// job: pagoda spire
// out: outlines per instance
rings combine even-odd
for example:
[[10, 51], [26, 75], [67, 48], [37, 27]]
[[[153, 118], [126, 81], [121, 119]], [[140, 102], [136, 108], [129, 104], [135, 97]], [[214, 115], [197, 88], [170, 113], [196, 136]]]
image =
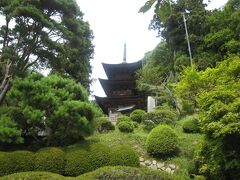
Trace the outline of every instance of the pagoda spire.
[[124, 44], [124, 52], [123, 59], [123, 63], [126, 63], [126, 41]]

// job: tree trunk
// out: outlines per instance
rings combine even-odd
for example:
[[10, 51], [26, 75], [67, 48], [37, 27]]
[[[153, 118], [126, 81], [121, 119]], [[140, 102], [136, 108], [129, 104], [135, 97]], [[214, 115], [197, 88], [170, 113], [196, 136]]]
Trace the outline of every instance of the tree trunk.
[[10, 86], [10, 81], [12, 77], [12, 75], [10, 75], [10, 72], [11, 64], [10, 60], [7, 60], [5, 71], [5, 74], [0, 86], [0, 104], [1, 106], [3, 102], [7, 92], [9, 90]]

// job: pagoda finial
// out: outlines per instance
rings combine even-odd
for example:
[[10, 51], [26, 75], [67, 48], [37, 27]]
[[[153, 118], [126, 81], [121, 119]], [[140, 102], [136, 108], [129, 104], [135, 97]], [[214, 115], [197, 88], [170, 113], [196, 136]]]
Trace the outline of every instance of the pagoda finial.
[[124, 50], [123, 63], [126, 63], [126, 41], [124, 44]]

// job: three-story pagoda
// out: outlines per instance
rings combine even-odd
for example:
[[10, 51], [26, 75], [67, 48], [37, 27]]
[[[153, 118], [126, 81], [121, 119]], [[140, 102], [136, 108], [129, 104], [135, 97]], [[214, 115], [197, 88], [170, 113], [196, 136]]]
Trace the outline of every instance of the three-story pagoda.
[[118, 64], [110, 64], [102, 63], [104, 69], [108, 79], [99, 79], [100, 83], [104, 90], [107, 97], [101, 97], [95, 96], [96, 101], [99, 105], [105, 114], [109, 114], [120, 112], [123, 114], [128, 113], [135, 109], [141, 109], [146, 110], [147, 105], [147, 101], [146, 96], [143, 92], [138, 91], [136, 87], [136, 73], [142, 66], [142, 61], [138, 61], [133, 63], [126, 63], [126, 45], [124, 51], [124, 58], [122, 63]]

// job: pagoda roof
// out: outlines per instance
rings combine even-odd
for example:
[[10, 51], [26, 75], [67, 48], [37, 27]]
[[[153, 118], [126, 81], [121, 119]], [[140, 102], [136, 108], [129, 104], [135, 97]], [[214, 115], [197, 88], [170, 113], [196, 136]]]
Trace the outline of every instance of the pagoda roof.
[[126, 63], [114, 64], [110, 64], [102, 63], [103, 67], [108, 78], [108, 79], [112, 79], [117, 76], [115, 75], [124, 74], [135, 74], [136, 71], [141, 68], [142, 64], [142, 61], [141, 60], [136, 62], [130, 63]]
[[134, 80], [114, 80], [100, 79], [99, 77], [99, 81], [101, 85], [104, 90], [104, 91], [107, 96], [110, 96], [112, 90], [125, 89], [127, 88], [134, 89], [136, 88], [136, 81]]
[[96, 101], [99, 105], [105, 114], [108, 114], [108, 108], [119, 108], [119, 106], [134, 106], [134, 107], [142, 109], [142, 107], [146, 107], [146, 103], [148, 103], [144, 101], [147, 99], [143, 96], [140, 95], [136, 96], [129, 96], [121, 97], [123, 96], [115, 97], [103, 97], [95, 96]]

